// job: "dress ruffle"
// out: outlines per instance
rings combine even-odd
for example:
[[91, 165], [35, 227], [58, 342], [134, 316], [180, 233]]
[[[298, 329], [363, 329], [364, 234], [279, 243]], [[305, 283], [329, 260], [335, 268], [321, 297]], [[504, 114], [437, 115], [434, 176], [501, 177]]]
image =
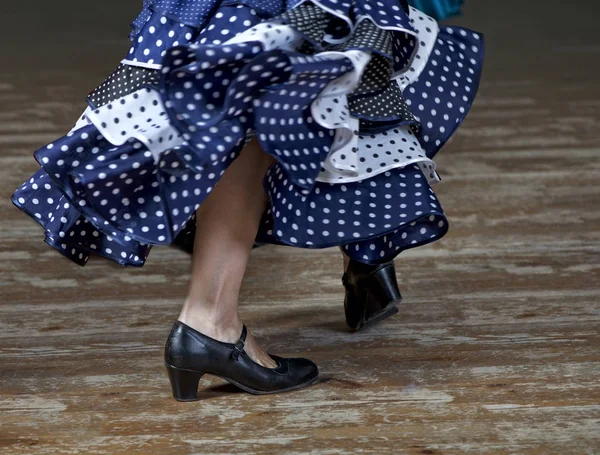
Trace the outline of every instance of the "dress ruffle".
[[417, 134], [427, 156], [432, 159], [447, 142], [465, 118], [474, 102], [482, 74], [484, 55], [484, 39], [482, 34], [460, 27], [439, 27], [433, 19], [413, 8], [411, 12], [411, 22], [416, 30], [421, 43], [414, 66], [398, 80], [410, 109], [419, 120], [420, 128]]
[[433, 20], [399, 2], [378, 3], [369, 1], [339, 2], [331, 0], [295, 2], [293, 10], [284, 2], [163, 1], [149, 1], [132, 34], [133, 50], [110, 78], [87, 98], [90, 105], [71, 133], [35, 152], [42, 169], [13, 194], [13, 202], [36, 219], [46, 230], [46, 241], [82, 266], [93, 251], [125, 265], [142, 266], [152, 245], [171, 244], [178, 237], [193, 235], [194, 214], [251, 136], [257, 137], [263, 150], [277, 159], [263, 180], [271, 204], [263, 216], [257, 241], [316, 249], [340, 244], [356, 260], [369, 263], [387, 262], [402, 251], [441, 238], [449, 228], [445, 215], [430, 185], [440, 180], [431, 159], [461, 122], [473, 101], [481, 71], [482, 47], [480, 34], [457, 28], [439, 29]]
[[[160, 1], [150, 0], [147, 6], [133, 24], [133, 31], [130, 37], [132, 45], [123, 63], [157, 69], [169, 48], [197, 41], [202, 44], [209, 42], [220, 44], [233, 36], [236, 30], [242, 27], [247, 28], [256, 25], [266, 18], [272, 17], [269, 10], [258, 6], [258, 1], [238, 2], [225, 2], [221, 0], [195, 1], [191, 2], [198, 5], [205, 5], [192, 14], [180, 14], [190, 0], [180, 1]], [[215, 13], [214, 8], [219, 8]]]
[[107, 221], [88, 216], [87, 210], [79, 206], [70, 199], [58, 184], [41, 168], [15, 192], [12, 199], [16, 206], [29, 215], [45, 229], [45, 242], [79, 265], [85, 265], [92, 253], [105, 257], [123, 265], [142, 266], [150, 252], [151, 246], [137, 242], [130, 237], [110, 227]]

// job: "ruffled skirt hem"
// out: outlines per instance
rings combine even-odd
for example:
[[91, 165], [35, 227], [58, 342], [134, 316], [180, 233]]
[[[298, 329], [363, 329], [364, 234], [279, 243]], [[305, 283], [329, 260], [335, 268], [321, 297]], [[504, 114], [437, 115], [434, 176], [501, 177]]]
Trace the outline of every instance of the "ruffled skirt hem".
[[[221, 5], [236, 10], [243, 22], [236, 35], [221, 43], [224, 14], [207, 17], [205, 26], [191, 32], [172, 15], [162, 16], [155, 11], [139, 31], [138, 44], [146, 43], [151, 35], [161, 50], [159, 71], [122, 66], [90, 96], [90, 107], [71, 133], [35, 152], [42, 169], [14, 193], [12, 202], [39, 222], [46, 231], [46, 242], [82, 266], [94, 252], [124, 265], [143, 266], [152, 245], [169, 245], [179, 238], [193, 235], [194, 214], [249, 139], [255, 135], [264, 151], [277, 159], [265, 176], [264, 187], [271, 200], [257, 235], [257, 242], [312, 248], [340, 246], [356, 261], [375, 264], [388, 261], [404, 250], [435, 241], [447, 233], [448, 221], [430, 185], [440, 180], [432, 158], [464, 119], [473, 101], [481, 72], [483, 45], [481, 35], [461, 28], [442, 28], [415, 9], [405, 12], [392, 2], [376, 14], [365, 1], [353, 2], [351, 11], [332, 7], [334, 2], [310, 1], [269, 20], [256, 19], [248, 3]], [[134, 45], [141, 66], [154, 63], [150, 57]], [[166, 37], [192, 42], [165, 45]]]

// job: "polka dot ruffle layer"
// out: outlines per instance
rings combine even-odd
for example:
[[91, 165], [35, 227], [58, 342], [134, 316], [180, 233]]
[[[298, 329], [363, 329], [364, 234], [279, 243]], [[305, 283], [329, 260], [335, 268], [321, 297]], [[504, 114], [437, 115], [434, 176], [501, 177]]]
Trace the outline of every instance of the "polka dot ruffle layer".
[[[345, 1], [341, 0], [249, 0], [233, 1], [211, 0], [150, 0], [133, 25], [133, 31], [131, 35], [132, 45], [125, 62], [155, 68], [164, 54], [165, 48], [197, 41], [203, 43], [199, 35], [202, 30], [215, 31], [217, 36], [212, 35], [212, 42], [219, 45], [232, 37], [242, 29], [255, 25], [257, 20], [270, 19], [286, 22], [289, 18], [287, 11], [302, 5], [302, 22], [295, 11], [295, 25], [300, 25], [313, 14], [321, 18], [323, 11], [329, 16], [328, 32], [337, 33], [333, 42], [345, 41], [359, 38], [365, 46], [368, 41], [377, 41], [382, 33], [355, 33], [357, 28], [362, 28], [364, 19], [373, 24], [380, 30], [385, 29], [389, 31], [393, 47], [393, 70], [398, 76], [406, 70], [416, 46], [407, 12], [400, 1], [385, 2], [368, 0]], [[306, 35], [318, 42], [314, 33], [316, 24], [309, 20], [306, 24]], [[155, 30], [167, 30], [167, 35], [157, 36]], [[315, 5], [321, 12], [309, 11], [309, 5]], [[223, 19], [216, 23], [215, 19]]]
[[116, 70], [98, 87], [88, 95], [88, 104], [95, 109], [105, 105], [117, 99], [130, 94], [137, 90], [142, 86], [146, 84], [151, 85], [157, 85], [159, 78], [155, 70], [122, 64], [120, 64]]
[[256, 25], [268, 15], [260, 14], [256, 8], [244, 4], [222, 5], [217, 12], [210, 14], [211, 8], [222, 2], [209, 1], [207, 2], [193, 2], [199, 5], [205, 4], [204, 14], [195, 16], [199, 23], [188, 20], [184, 21], [175, 14], [181, 8], [169, 9], [162, 9], [156, 4], [151, 5], [143, 16], [145, 21], [141, 27], [137, 27], [136, 32], [131, 37], [132, 45], [123, 63], [155, 69], [159, 69], [162, 58], [166, 55], [167, 49], [197, 41], [202, 44], [209, 42], [216, 44], [221, 44], [234, 36], [240, 31]]
[[[459, 28], [440, 28], [412, 8], [409, 18], [400, 2], [387, 2], [384, 8], [372, 8], [377, 2], [337, 2], [332, 0], [304, 3], [313, 6], [308, 17], [329, 17], [329, 24], [307, 21], [305, 11], [291, 19], [279, 2], [216, 2], [209, 13], [185, 10], [187, 2], [148, 2], [146, 15], [133, 30], [134, 50], [119, 69], [90, 96], [91, 106], [70, 133], [35, 153], [42, 168], [16, 191], [11, 200], [46, 229], [46, 242], [82, 266], [93, 252], [125, 265], [143, 266], [152, 245], [171, 244], [176, 236], [192, 236], [194, 213], [241, 150], [248, 137], [255, 134], [265, 151], [278, 160], [265, 176], [264, 185], [271, 202], [263, 217], [257, 241], [310, 248], [340, 245], [356, 260], [371, 263], [388, 262], [401, 251], [439, 239], [448, 229], [445, 215], [429, 184], [439, 180], [430, 158], [460, 124], [472, 102], [480, 74], [482, 50], [481, 36]], [[353, 38], [351, 32], [359, 29], [360, 19], [394, 32], [370, 40]], [[309, 35], [314, 55], [301, 54]], [[158, 76], [158, 88], [143, 88], [144, 83], [152, 85]], [[143, 54], [153, 39], [155, 49]], [[377, 50], [364, 47], [376, 42]]]

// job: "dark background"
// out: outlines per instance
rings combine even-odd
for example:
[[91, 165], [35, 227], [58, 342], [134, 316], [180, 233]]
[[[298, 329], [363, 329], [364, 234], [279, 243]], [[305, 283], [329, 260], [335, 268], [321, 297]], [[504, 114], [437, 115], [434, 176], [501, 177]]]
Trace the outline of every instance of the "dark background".
[[[97, 79], [87, 82], [90, 88], [111, 70], [128, 49], [127, 37], [130, 23], [140, 9], [141, 0], [109, 0], [93, 1], [71, 0], [47, 1], [12, 1], [3, 1], [0, 22], [0, 54], [2, 70], [34, 73], [60, 64], [68, 67], [85, 65], [97, 68]], [[488, 58], [485, 65], [488, 71], [506, 71], [518, 78], [527, 76], [541, 64], [555, 63], [554, 72], [567, 76], [574, 71], [586, 69], [590, 71], [600, 69], [600, 2], [596, 0], [465, 0], [464, 17], [452, 19], [448, 22], [476, 29], [486, 34]], [[564, 53], [575, 49], [582, 55], [575, 67], [562, 63]], [[515, 67], [514, 53], [524, 55]], [[509, 59], [511, 63], [510, 68], [505, 65]]]

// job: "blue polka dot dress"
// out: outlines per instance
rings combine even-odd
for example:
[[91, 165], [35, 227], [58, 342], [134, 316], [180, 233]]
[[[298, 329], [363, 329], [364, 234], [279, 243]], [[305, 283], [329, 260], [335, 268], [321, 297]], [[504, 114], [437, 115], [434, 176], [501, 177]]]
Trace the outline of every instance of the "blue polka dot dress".
[[388, 262], [404, 250], [438, 240], [448, 231], [448, 221], [431, 185], [441, 181], [433, 159], [467, 115], [477, 91], [483, 60], [483, 36], [461, 27], [442, 27], [432, 18], [402, 1], [348, 0], [145, 0], [143, 10], [132, 24], [131, 46], [115, 71], [88, 96], [86, 110], [69, 133], [34, 152], [41, 169], [16, 190], [11, 201], [45, 228], [46, 242], [78, 264], [85, 265], [92, 252], [124, 265], [143, 266], [153, 245], [167, 245], [193, 234], [194, 214], [250, 139], [256, 138], [264, 151], [276, 159], [264, 177], [264, 189], [270, 198], [257, 235], [257, 242], [312, 248], [339, 246], [354, 260], [370, 264]]

